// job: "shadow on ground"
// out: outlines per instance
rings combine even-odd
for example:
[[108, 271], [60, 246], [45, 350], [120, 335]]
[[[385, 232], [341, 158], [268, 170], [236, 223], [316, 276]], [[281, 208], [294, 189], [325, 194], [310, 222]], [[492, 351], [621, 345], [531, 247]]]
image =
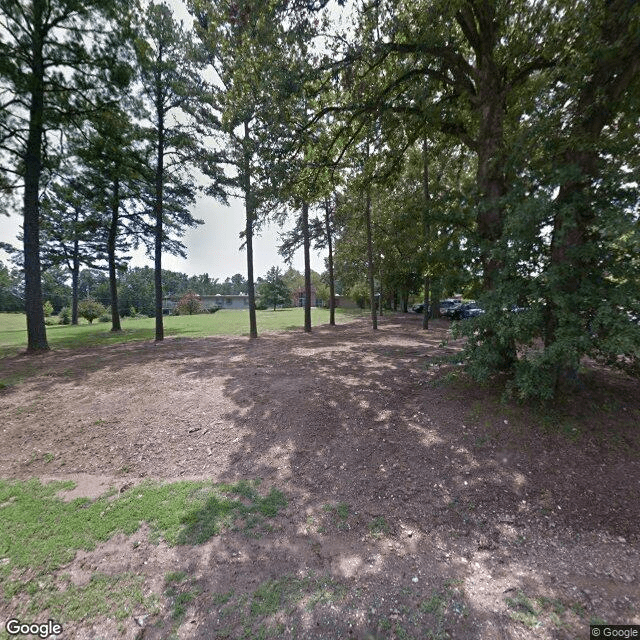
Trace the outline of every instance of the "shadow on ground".
[[[165, 637], [170, 628], [182, 638], [288, 637], [329, 638], [586, 638], [589, 621], [637, 622], [640, 506], [637, 426], [640, 408], [637, 383], [600, 370], [587, 387], [554, 413], [500, 403], [498, 390], [477, 387], [465, 379], [455, 361], [461, 344], [448, 338], [448, 325], [439, 320], [428, 333], [419, 331], [420, 317], [385, 316], [376, 334], [362, 321], [312, 332], [268, 334], [255, 341], [237, 338], [167, 340], [164, 345], [138, 344], [38, 356], [42, 374], [3, 391], [0, 400], [11, 416], [8, 440], [15, 451], [5, 453], [3, 475], [22, 477], [33, 475], [113, 474], [114, 479], [200, 477], [229, 481], [260, 478], [262, 488], [277, 487], [289, 500], [263, 531], [234, 531], [198, 547], [176, 546], [161, 570], [186, 569], [190, 578], [173, 594], [192, 593], [181, 617], [166, 611], [144, 629], [144, 639]], [[51, 464], [26, 455], [35, 441], [40, 451], [54, 451]], [[14, 376], [24, 364], [18, 357], [10, 362]]]

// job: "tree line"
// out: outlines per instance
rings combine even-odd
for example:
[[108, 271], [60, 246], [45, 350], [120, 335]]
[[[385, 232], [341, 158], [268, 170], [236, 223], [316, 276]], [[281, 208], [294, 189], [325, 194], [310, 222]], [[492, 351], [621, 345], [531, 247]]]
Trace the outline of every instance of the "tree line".
[[[246, 252], [250, 337], [257, 337], [253, 239], [267, 220], [294, 219], [295, 229], [282, 240], [284, 257], [301, 247], [305, 257], [305, 330], [310, 331], [310, 247], [325, 248], [332, 309], [336, 279], [373, 299], [390, 295], [403, 301], [419, 290], [426, 303], [458, 290], [480, 298], [487, 313], [460, 329], [467, 334], [467, 370], [480, 379], [505, 373], [514, 396], [552, 398], [576, 373], [584, 355], [636, 374], [640, 342], [638, 280], [638, 111], [640, 104], [640, 9], [628, 0], [454, 0], [358, 0], [338, 19], [329, 0], [187, 0], [193, 27], [179, 26], [166, 5], [151, 2], [141, 8], [119, 0], [0, 0], [1, 99], [0, 126], [1, 189], [8, 195], [22, 195], [25, 296], [30, 351], [47, 349], [42, 308], [42, 267], [66, 265], [74, 284], [81, 266], [108, 266], [113, 330], [119, 330], [118, 278], [130, 247], [145, 246], [153, 258], [156, 340], [162, 340], [163, 252], [182, 253], [181, 233], [199, 223], [189, 213], [198, 185], [223, 203], [233, 195], [245, 201], [245, 225], [239, 241]], [[377, 328], [376, 304], [371, 303], [372, 327]]]
[[[247, 282], [243, 275], [238, 273], [224, 279], [212, 278], [207, 274], [193, 275], [167, 270], [162, 271], [163, 297], [171, 297], [174, 301], [189, 293], [199, 296], [214, 296], [247, 295]], [[120, 316], [155, 316], [155, 270], [149, 267], [132, 267], [120, 273], [118, 280], [118, 312]], [[261, 308], [295, 306], [292, 297], [293, 293], [304, 286], [304, 275], [290, 266], [286, 271], [274, 266], [256, 280], [257, 303]], [[66, 269], [59, 267], [51, 267], [42, 273], [42, 287], [45, 310], [50, 305], [44, 316], [58, 315], [62, 311], [69, 316], [69, 323], [77, 324], [78, 318], [72, 319], [70, 310], [74, 306], [72, 289]], [[79, 272], [75, 305], [77, 309], [85, 300], [93, 300], [108, 309], [111, 304], [110, 280], [105, 270], [84, 268]], [[0, 262], [0, 312], [19, 312], [24, 310], [24, 283], [23, 272], [17, 268], [12, 269]], [[328, 302], [328, 286], [326, 282], [326, 275], [311, 271], [312, 282], [317, 298]]]

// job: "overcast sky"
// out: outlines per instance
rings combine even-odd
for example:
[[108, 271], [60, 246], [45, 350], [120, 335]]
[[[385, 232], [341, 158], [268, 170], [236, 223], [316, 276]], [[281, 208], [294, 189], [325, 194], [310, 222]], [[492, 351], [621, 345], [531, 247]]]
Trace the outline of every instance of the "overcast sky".
[[[165, 254], [163, 258], [163, 268], [193, 275], [207, 273], [213, 278], [217, 277], [221, 280], [236, 273], [246, 274], [246, 252], [238, 250], [241, 243], [239, 235], [244, 228], [244, 209], [242, 201], [236, 200], [227, 208], [210, 198], [202, 197], [197, 202], [193, 211], [194, 217], [204, 220], [204, 224], [188, 231], [183, 240], [187, 248], [188, 258], [184, 259]], [[254, 276], [263, 276], [272, 265], [286, 267], [277, 250], [280, 230], [275, 224], [264, 228], [259, 237], [254, 239]], [[16, 238], [22, 224], [22, 212], [16, 212], [8, 218], [0, 215], [0, 240], [21, 247]], [[153, 266], [153, 261], [144, 255], [144, 251], [139, 251], [134, 256], [130, 266]], [[311, 263], [312, 269], [320, 272], [324, 270], [324, 254], [312, 254]], [[303, 257], [301, 248], [294, 257], [292, 266], [300, 271], [303, 271]], [[7, 263], [8, 255], [0, 250], [0, 260]]]
[[[200, 197], [192, 212], [195, 218], [204, 220], [204, 224], [188, 232], [183, 240], [187, 248], [187, 260], [168, 255], [163, 256], [163, 268], [193, 275], [207, 273], [213, 278], [220, 278], [221, 280], [236, 273], [246, 274], [246, 252], [238, 250], [241, 243], [239, 236], [245, 225], [244, 206], [242, 200], [233, 200], [228, 208], [211, 198]], [[265, 227], [254, 241], [254, 273], [256, 277], [264, 275], [271, 266], [286, 267], [277, 250], [281, 230], [274, 224]], [[22, 224], [22, 213], [20, 209], [8, 217], [0, 215], [0, 241], [8, 242], [16, 246], [20, 246], [16, 238]], [[168, 0], [168, 4], [173, 7], [177, 19], [182, 20], [188, 26], [191, 20], [180, 0]], [[153, 266], [152, 259], [146, 257], [143, 251], [139, 251], [134, 256], [130, 266]], [[324, 255], [312, 253], [311, 268], [321, 273], [324, 269]], [[303, 271], [303, 257], [301, 248], [294, 257], [292, 267]], [[0, 251], [0, 260], [6, 263], [8, 259], [6, 252]]]

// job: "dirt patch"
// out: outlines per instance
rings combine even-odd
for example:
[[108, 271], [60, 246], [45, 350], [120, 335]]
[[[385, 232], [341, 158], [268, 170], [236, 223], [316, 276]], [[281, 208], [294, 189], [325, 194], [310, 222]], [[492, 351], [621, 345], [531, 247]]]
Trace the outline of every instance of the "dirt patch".
[[[448, 323], [436, 321], [428, 332], [421, 332], [419, 316], [386, 316], [375, 334], [364, 321], [302, 333], [274, 333], [250, 342], [244, 338], [168, 339], [161, 345], [142, 343], [38, 355], [40, 373], [0, 392], [2, 443], [0, 475], [5, 478], [75, 479], [79, 486], [67, 498], [123, 491], [144, 479], [210, 479], [221, 481], [262, 478], [262, 487], [276, 487], [288, 497], [288, 507], [275, 518], [270, 532], [255, 538], [239, 531], [226, 533], [198, 546], [151, 545], [144, 529], [128, 539], [117, 537], [92, 552], [81, 552], [64, 572], [79, 586], [95, 573], [143, 575], [146, 593], [158, 594], [158, 608], [118, 623], [108, 619], [68, 624], [65, 637], [190, 638], [257, 637], [446, 638], [587, 638], [589, 622], [640, 623], [640, 552], [638, 538], [640, 475], [639, 448], [640, 384], [601, 368], [589, 372], [583, 386], [551, 413], [501, 403], [496, 391], [467, 382], [454, 360], [461, 344], [450, 339]], [[22, 356], [3, 360], [6, 375], [32, 368], [34, 360]], [[184, 572], [178, 583], [167, 586], [166, 574]], [[185, 603], [184, 612], [175, 616], [177, 600]], [[5, 602], [0, 608], [3, 618], [12, 614]]]

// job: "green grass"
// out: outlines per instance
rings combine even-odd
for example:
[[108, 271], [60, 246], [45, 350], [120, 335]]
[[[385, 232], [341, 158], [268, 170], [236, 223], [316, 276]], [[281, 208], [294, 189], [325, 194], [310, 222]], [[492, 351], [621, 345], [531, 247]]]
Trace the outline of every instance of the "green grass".
[[130, 617], [135, 609], [141, 609], [155, 613], [158, 609], [158, 597], [153, 594], [144, 596], [144, 578], [129, 573], [113, 576], [95, 573], [86, 585], [79, 586], [72, 583], [66, 575], [58, 581], [54, 581], [50, 576], [42, 576], [29, 582], [24, 590], [30, 597], [20, 614], [36, 620], [42, 611], [49, 611], [51, 616], [60, 621], [91, 619], [101, 616], [105, 616], [120, 621]]
[[[320, 576], [310, 573], [302, 577], [288, 575], [263, 582], [252, 592], [237, 595], [233, 592], [213, 594], [211, 603], [217, 608], [221, 627], [218, 631], [222, 633], [213, 637], [238, 637], [256, 639], [260, 638], [281, 637], [283, 630], [278, 618], [290, 618], [297, 609], [311, 611], [322, 605], [330, 606], [343, 600], [348, 594], [347, 588], [328, 576]], [[222, 629], [234, 629], [242, 629], [242, 635], [227, 635]]]
[[[273, 489], [264, 496], [257, 491], [257, 483], [215, 484], [209, 482], [145, 483], [130, 489], [115, 497], [105, 495], [93, 501], [84, 497], [66, 503], [55, 494], [74, 487], [73, 482], [55, 482], [43, 485], [36, 478], [25, 482], [0, 480], [0, 558], [0, 581], [4, 586], [4, 596], [8, 601], [22, 593], [30, 594], [32, 603], [44, 607], [45, 600], [64, 612], [61, 618], [76, 619], [67, 596], [58, 594], [59, 586], [53, 582], [52, 574], [73, 560], [78, 550], [93, 550], [99, 542], [106, 541], [117, 533], [132, 534], [146, 521], [151, 527], [151, 540], [164, 539], [169, 545], [201, 543], [231, 527], [253, 534], [265, 528], [266, 518], [274, 516], [287, 503], [283, 494]], [[88, 586], [93, 590], [109, 592], [108, 578], [96, 578], [97, 582]], [[64, 591], [75, 601], [83, 600], [84, 592], [69, 588]], [[167, 576], [169, 583], [182, 579], [181, 574]], [[121, 577], [128, 585], [132, 579]]]
[[187, 580], [187, 573], [180, 571], [168, 574], [165, 578], [165, 583], [166, 587], [165, 594], [172, 602], [172, 608], [171, 617], [175, 620], [181, 620], [186, 612], [187, 607], [202, 591], [200, 587], [190, 585]]
[[390, 530], [389, 525], [383, 515], [375, 518], [369, 523], [368, 527], [370, 535], [375, 538], [380, 538], [388, 534]]
[[348, 521], [350, 514], [350, 508], [348, 504], [344, 502], [341, 502], [336, 504], [330, 504], [328, 503], [323, 506], [323, 510], [329, 515], [329, 520], [333, 522], [338, 529], [342, 531], [347, 530], [350, 528]]
[[[155, 318], [122, 318], [122, 332], [113, 334], [110, 330], [110, 323], [81, 324], [77, 326], [65, 325], [47, 326], [47, 337], [50, 347], [55, 349], [89, 347], [141, 340], [153, 340], [155, 333]], [[165, 336], [202, 337], [221, 335], [248, 335], [248, 311], [240, 310], [222, 310], [214, 314], [203, 314], [191, 316], [166, 316], [164, 320]], [[12, 355], [26, 349], [27, 342], [25, 314], [15, 314], [1, 313], [0, 318], [0, 357]], [[258, 331], [290, 330], [303, 328], [304, 322], [304, 311], [301, 307], [275, 311], [257, 311]], [[329, 323], [329, 310], [313, 308], [312, 313], [312, 325], [317, 326]], [[360, 314], [360, 310], [346, 310], [338, 309], [336, 313], [336, 323], [343, 323]]]
[[583, 605], [578, 602], [566, 602], [557, 598], [550, 598], [545, 596], [529, 597], [523, 591], [518, 590], [513, 597], [504, 598], [509, 610], [509, 614], [512, 619], [531, 629], [535, 629], [544, 626], [556, 628], [571, 628], [572, 619], [579, 618], [582, 622], [586, 622], [587, 615]]

